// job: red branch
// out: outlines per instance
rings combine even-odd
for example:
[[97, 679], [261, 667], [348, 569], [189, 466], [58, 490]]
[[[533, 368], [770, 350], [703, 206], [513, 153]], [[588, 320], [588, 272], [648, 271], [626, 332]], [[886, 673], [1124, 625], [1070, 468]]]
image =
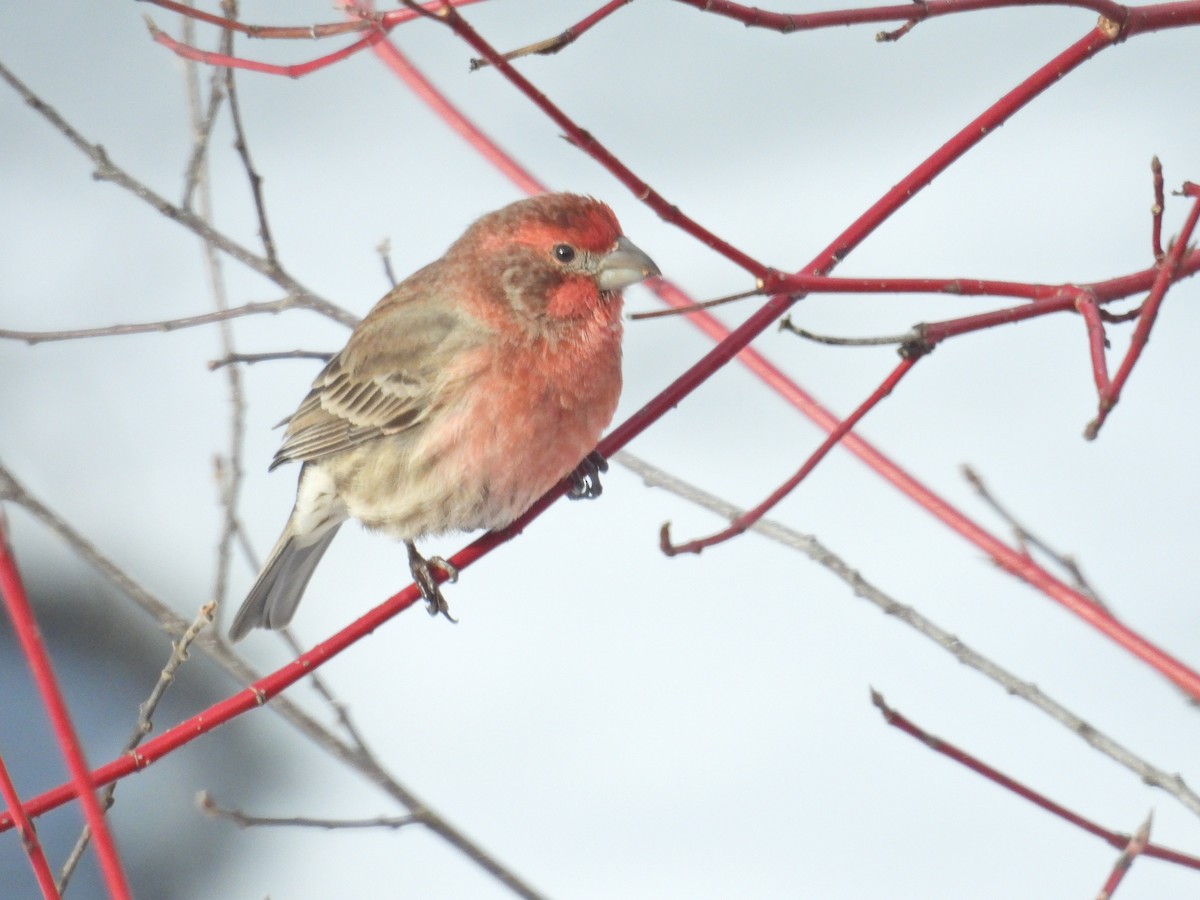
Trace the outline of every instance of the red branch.
[[44, 898], [59, 898], [60, 894], [34, 827], [24, 808], [1, 756], [0, 758], [0, 799], [4, 799], [7, 809], [13, 813], [22, 844]]
[[[1056, 803], [1050, 799], [993, 768], [977, 758], [921, 728], [887, 705], [881, 694], [872, 689], [871, 694], [872, 702], [881, 712], [886, 722], [922, 742], [931, 749], [946, 756], [1056, 816], [1122, 850], [1129, 845], [1131, 838], [1105, 828]], [[1177, 864], [1188, 868], [1200, 870], [1200, 858], [1156, 845], [1147, 843], [1142, 851], [1145, 855]]]
[[[239, 69], [265, 74], [299, 78], [338, 62], [366, 48], [379, 44], [394, 27], [417, 18], [422, 14], [415, 9], [400, 9], [378, 14], [362, 11], [349, 21], [292, 27], [250, 25], [230, 18], [209, 14], [170, 0], [145, 0], [155, 5], [186, 17], [261, 39], [316, 39], [369, 30], [370, 34], [334, 52], [303, 63], [288, 65], [276, 65], [205, 50], [180, 42], [161, 30], [147, 17], [146, 22], [153, 39], [182, 58], [207, 65]], [[462, 6], [478, 3], [482, 0], [444, 0]], [[443, 0], [431, 0], [425, 5], [431, 8], [441, 8]]]
[[1075, 302], [1075, 307], [1085, 322], [1088, 338], [1089, 352], [1092, 364], [1093, 375], [1098, 394], [1102, 394], [1109, 386], [1105, 354], [1108, 344], [1099, 307], [1094, 297], [1085, 291], [1081, 291]]
[[764, 278], [770, 274], [770, 268], [717, 236], [683, 213], [638, 176], [587, 131], [579, 126], [507, 61], [502, 54], [480, 36], [453, 7], [448, 5], [440, 9], [438, 18], [492, 65], [521, 93], [527, 97], [538, 109], [563, 130], [567, 139], [605, 168], [635, 196], [667, 222], [674, 225], [758, 278]]
[[[27, 661], [57, 741], [64, 755], [71, 778], [68, 789], [81, 799], [85, 820], [93, 835], [100, 869], [110, 896], [116, 900], [124, 900], [131, 896], [121, 863], [101, 808], [94, 792], [95, 783], [90, 777], [85, 759], [24, 589], [7, 537], [4, 521], [0, 516], [0, 596], [7, 609], [24, 656]], [[32, 804], [25, 804], [25, 811], [30, 817], [38, 814]], [[10, 812], [4, 815], [5, 827], [11, 827], [14, 821]]]
[[1128, 8], [1110, 0], [918, 0], [905, 4], [846, 10], [834, 10], [811, 13], [788, 13], [770, 12], [727, 0], [675, 0], [704, 12], [733, 19], [748, 27], [756, 27], [788, 33], [838, 26], [895, 21], [917, 22], [941, 16], [1010, 7], [1047, 6], [1072, 6], [1093, 10], [1115, 23], [1124, 22], [1129, 12]]
[[670, 538], [670, 524], [665, 522], [660, 531], [660, 550], [669, 557], [685, 553], [699, 553], [704, 549], [730, 539], [743, 533], [755, 524], [800, 484], [833, 447], [845, 437], [871, 409], [888, 396], [899, 382], [911, 369], [920, 357], [915, 355], [902, 360], [873, 393], [848, 417], [830, 430], [826, 438], [801, 466], [799, 470], [756, 507], [735, 518], [727, 528], [704, 538], [693, 540], [681, 545], [674, 545]]
[[1200, 185], [1185, 181], [1182, 193], [1196, 200], [1173, 246], [1159, 265], [1157, 274], [1149, 294], [1144, 302], [1127, 352], [1111, 383], [1100, 391], [1098, 415], [1086, 426], [1085, 435], [1089, 440], [1094, 439], [1110, 412], [1115, 406], [1126, 381], [1145, 347], [1167, 289], [1179, 277], [1183, 257], [1200, 217]]
[[1130, 7], [1108, 0], [916, 0], [911, 4], [796, 14], [768, 12], [728, 0], [674, 0], [706, 12], [733, 19], [749, 27], [759, 27], [786, 33], [836, 26], [893, 21], [915, 22], [939, 16], [1002, 8], [1040, 6], [1072, 6], [1094, 10], [1104, 18], [1100, 25], [1116, 39], [1123, 40], [1135, 35], [1154, 31], [1200, 24], [1200, 4], [1192, 0]]
[[1161, 261], [1165, 256], [1161, 241], [1162, 225], [1162, 217], [1165, 209], [1164, 182], [1161, 163], [1157, 156], [1154, 156], [1151, 161], [1154, 201], [1151, 209], [1152, 217], [1152, 249], [1154, 261]]

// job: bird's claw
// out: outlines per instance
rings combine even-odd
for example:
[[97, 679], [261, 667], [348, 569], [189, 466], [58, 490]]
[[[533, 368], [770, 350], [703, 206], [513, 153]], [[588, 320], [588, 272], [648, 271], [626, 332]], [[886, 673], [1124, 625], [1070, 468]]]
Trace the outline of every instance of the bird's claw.
[[411, 542], [407, 542], [411, 574], [423, 598], [427, 604], [427, 610], [431, 616], [442, 615], [452, 623], [457, 624], [458, 620], [450, 614], [448, 604], [432, 571], [434, 567], [442, 570], [448, 582], [456, 582], [459, 574], [457, 567], [440, 556], [422, 557]]
[[569, 476], [572, 484], [567, 493], [568, 498], [572, 500], [585, 499], [594, 499], [600, 496], [603, 490], [599, 476], [601, 472], [607, 472], [608, 468], [607, 460], [597, 451], [591, 451]]

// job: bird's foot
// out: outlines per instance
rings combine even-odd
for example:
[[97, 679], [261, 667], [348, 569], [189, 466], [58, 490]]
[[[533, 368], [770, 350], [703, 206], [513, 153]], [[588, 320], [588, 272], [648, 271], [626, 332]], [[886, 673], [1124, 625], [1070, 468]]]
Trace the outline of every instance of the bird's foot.
[[439, 583], [433, 572], [434, 567], [442, 570], [448, 582], [455, 582], [458, 578], [458, 568], [440, 556], [423, 557], [412, 542], [405, 542], [408, 551], [411, 575], [427, 605], [427, 610], [431, 616], [442, 615], [455, 625], [459, 621], [450, 614], [448, 604], [440, 589]]
[[569, 476], [572, 484], [567, 493], [568, 498], [572, 500], [585, 499], [594, 499], [600, 496], [603, 489], [599, 477], [600, 473], [608, 471], [608, 462], [598, 451], [593, 451], [583, 460]]

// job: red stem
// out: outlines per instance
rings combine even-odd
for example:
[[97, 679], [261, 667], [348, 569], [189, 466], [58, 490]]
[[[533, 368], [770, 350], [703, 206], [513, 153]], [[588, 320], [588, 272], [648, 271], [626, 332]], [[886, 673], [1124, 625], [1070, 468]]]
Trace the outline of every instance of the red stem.
[[1129, 12], [1128, 8], [1110, 0], [922, 0], [900, 5], [794, 14], [765, 11], [728, 0], [675, 0], [702, 11], [733, 19], [748, 27], [758, 27], [788, 33], [837, 26], [894, 21], [919, 21], [944, 15], [1010, 7], [1043, 6], [1074, 6], [1092, 10], [1117, 23], [1124, 22]]
[[[118, 854], [101, 807], [96, 797], [85, 759], [24, 589], [16, 563], [8, 543], [4, 522], [0, 517], [0, 596], [8, 611], [17, 638], [30, 669], [59, 746], [63, 753], [71, 778], [67, 790], [81, 799], [85, 820], [92, 833], [101, 872], [110, 896], [116, 900], [124, 900], [131, 896]], [[37, 815], [31, 803], [24, 807], [28, 815]], [[6, 827], [12, 826], [12, 815], [5, 813]]]
[[1102, 319], [1095, 298], [1082, 290], [1076, 299], [1075, 307], [1085, 321], [1094, 380], [1098, 392], [1101, 396], [1107, 390], [1109, 383], [1106, 358], [1107, 340]]
[[337, 51], [304, 63], [292, 65], [277, 65], [232, 56], [223, 53], [204, 50], [182, 43], [148, 22], [153, 40], [184, 59], [216, 67], [224, 67], [292, 78], [298, 78], [342, 60], [367, 47], [375, 45], [386, 38], [386, 31], [378, 29]]
[[503, 150], [456, 107], [390, 42], [384, 42], [374, 46], [374, 52], [416, 95], [430, 106], [434, 112], [475, 150], [524, 192], [531, 194], [546, 193], [547, 187]]
[[[872, 689], [872, 702], [880, 710], [888, 724], [919, 740], [931, 749], [944, 755], [1060, 818], [1120, 849], [1125, 849], [1131, 838], [1105, 828], [1077, 814], [993, 768], [977, 758], [938, 737], [927, 732], [887, 705], [882, 696]], [[1148, 843], [1143, 851], [1146, 855], [1193, 869], [1200, 869], [1200, 858]]]
[[564, 30], [564, 34], [569, 36], [569, 40], [573, 41], [619, 9], [629, 4], [633, 0], [610, 0], [607, 4], [585, 17], [575, 24]]
[[39, 887], [44, 898], [60, 898], [56, 883], [50, 869], [35, 829], [22, 804], [2, 758], [0, 756], [0, 799], [3, 799], [8, 810], [12, 811], [22, 843]]
[[1170, 28], [1183, 27], [1200, 24], [1200, 3], [1194, 0], [1184, 2], [1166, 3], [1128, 7], [1127, 12], [1128, 16], [1121, 30], [1121, 40], [1137, 35]]
[[[182, 58], [212, 66], [238, 69], [272, 75], [299, 78], [338, 62], [368, 47], [378, 44], [394, 27], [419, 17], [422, 13], [414, 9], [395, 10], [380, 14], [367, 13], [348, 22], [318, 24], [300, 27], [283, 27], [248, 25], [235, 20], [202, 12], [169, 0], [146, 0], [156, 5], [187, 17], [256, 38], [267, 39], [316, 39], [348, 33], [370, 30], [370, 34], [332, 53], [299, 64], [276, 65], [201, 49], [181, 42], [162, 31], [147, 17], [147, 25], [154, 40]], [[444, 0], [429, 0], [423, 8], [437, 9], [442, 7]], [[446, 0], [457, 5], [469, 5], [482, 0]]]
[[[917, 325], [926, 347], [930, 348], [949, 338], [1003, 324], [1008, 324], [1049, 314], [1077, 309], [1081, 297], [1089, 297], [1100, 316], [1105, 315], [1098, 305], [1112, 302], [1152, 288], [1160, 274], [1161, 268], [1157, 266], [1092, 284], [1051, 286], [1034, 286], [1043, 297], [1022, 306], [1005, 308], [954, 319]], [[1200, 250], [1181, 261], [1175, 270], [1175, 281], [1196, 274], [1200, 269]], [[1115, 317], [1111, 320], [1121, 320], [1125, 317]]]
[[634, 173], [589, 133], [574, 122], [510, 64], [508, 60], [477, 33], [453, 7], [447, 6], [441, 10], [441, 20], [494, 67], [550, 119], [562, 129], [569, 140], [599, 163], [664, 220], [677, 226], [732, 262], [759, 278], [769, 275], [769, 268], [701, 226], [694, 220], [684, 214]]
[[728, 527], [707, 537], [690, 541], [680, 545], [671, 544], [669, 523], [663, 526], [660, 533], [660, 547], [666, 555], [673, 556], [685, 553], [698, 553], [707, 548], [723, 542], [743, 533], [757, 522], [799, 485], [832, 448], [844, 438], [872, 408], [888, 396], [899, 382], [912, 368], [920, 357], [915, 356], [902, 360], [873, 393], [848, 417], [830, 430], [826, 438], [801, 466], [799, 470], [757, 506], [734, 519]]
[[1141, 311], [1126, 354], [1110, 384], [1101, 393], [1097, 417], [1086, 427], [1085, 436], [1089, 439], [1094, 439], [1110, 412], [1119, 400], [1120, 394], [1133, 368], [1145, 347], [1163, 299], [1170, 285], [1179, 278], [1182, 260], [1200, 217], [1200, 186], [1185, 181], [1183, 193], [1196, 199], [1192, 208], [1174, 244], [1158, 267], [1158, 271], [1148, 296], [1141, 306]]
[[1151, 161], [1154, 202], [1152, 208], [1152, 248], [1153, 258], [1157, 261], [1161, 261], [1164, 256], [1164, 252], [1161, 241], [1162, 219], [1165, 207], [1164, 182], [1161, 163], [1157, 156], [1153, 156]]

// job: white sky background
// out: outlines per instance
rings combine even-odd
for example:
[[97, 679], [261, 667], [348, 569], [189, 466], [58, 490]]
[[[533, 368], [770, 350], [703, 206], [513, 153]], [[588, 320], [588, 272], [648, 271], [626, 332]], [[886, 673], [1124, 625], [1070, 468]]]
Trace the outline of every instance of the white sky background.
[[[693, 558], [659, 555], [657, 527], [669, 518], [678, 540], [710, 532], [721, 523], [614, 466], [599, 503], [559, 505], [448, 589], [457, 628], [411, 609], [325, 667], [385, 765], [443, 815], [537, 888], [554, 897], [1090, 897], [1100, 888], [1117, 853], [884, 725], [867, 698], [870, 685], [916, 722], [1106, 827], [1132, 831], [1153, 808], [1155, 842], [1196, 852], [1200, 823], [1177, 803], [869, 605], [808, 560], [752, 534]], [[796, 269], [950, 135], [1093, 25], [1090, 11], [1012, 10], [923, 23], [897, 44], [875, 44], [876, 25], [781, 37], [667, 2], [632, 4], [558, 56], [521, 61], [521, 70], [646, 181], [714, 232], [778, 268]], [[1077, 556], [1100, 591], [1130, 625], [1184, 660], [1199, 661], [1196, 449], [1196, 282], [1171, 290], [1148, 349], [1097, 443], [1079, 437], [1096, 408], [1082, 321], [1065, 315], [966, 337], [938, 348], [862, 426], [861, 432], [952, 502], [999, 529], [958, 473], [969, 462], [1035, 531]], [[1104, 52], [1033, 103], [889, 221], [838, 270], [838, 275], [923, 275], [1082, 282], [1131, 272], [1149, 264], [1150, 156], [1161, 156], [1169, 188], [1200, 176], [1195, 99], [1196, 30], [1143, 37]], [[210, 461], [228, 445], [225, 378], [204, 365], [221, 354], [215, 328], [37, 346], [0, 342], [0, 457], [34, 492], [189, 618], [209, 596], [220, 517]], [[374, 247], [387, 237], [400, 275], [438, 256], [472, 218], [519, 196], [367, 53], [299, 81], [243, 73], [238, 88], [282, 261], [303, 284], [362, 315], [387, 288]], [[1199, 782], [1200, 720], [1172, 687], [1049, 601], [1005, 575], [840, 450], [772, 516], [816, 536], [872, 580], [1162, 768]], [[0, 324], [50, 330], [202, 313], [211, 305], [197, 239], [114, 186], [91, 181], [90, 164], [6, 87], [0, 90]], [[136, 3], [55, 5], [0, 4], [0, 58], [118, 164], [175, 200], [190, 143], [179, 62], [146, 36], [142, 13], [175, 30], [173, 15]], [[750, 278], [643, 207], [492, 71], [467, 74], [470, 49], [432, 23], [398, 29], [395, 40], [471, 116], [547, 184], [608, 199], [631, 238], [697, 298], [746, 289]], [[509, 894], [438, 839], [419, 833], [327, 833], [245, 831], [244, 853], [216, 864], [202, 897], [503, 897]], [[820, 435], [733, 363], [630, 446], [633, 452], [738, 504], [752, 505], [792, 473]], [[244, 369], [248, 412], [243, 520], [260, 554], [271, 546], [291, 506], [295, 470], [265, 471], [280, 436], [270, 427], [296, 406], [319, 364], [289, 360]], [[408, 583], [403, 550], [353, 527], [344, 529], [311, 584], [295, 629], [312, 644]], [[754, 345], [837, 411], [847, 414], [895, 365], [894, 350], [822, 348], [770, 331]], [[262, 767], [275, 792], [265, 815], [363, 816], [399, 812], [380, 794], [315, 751], [297, 748], [298, 764]], [[793, 316], [813, 331], [869, 336], [1002, 305], [968, 298], [809, 297]], [[622, 420], [711, 346], [681, 318], [628, 324]], [[465, 10], [486, 37], [505, 49], [556, 33], [599, 3], [508, 1]], [[244, 351], [339, 348], [347, 331], [310, 313], [238, 319], [236, 345]], [[225, 123], [213, 142], [217, 226], [255, 247], [253, 213]], [[1120, 888], [1123, 900], [1195, 895], [1200, 875], [1143, 859]], [[335, 20], [325, 3], [254, 2], [243, 7], [245, 21], [280, 24]], [[12, 517], [25, 566], [53, 565], [65, 555], [38, 524]], [[227, 260], [231, 303], [277, 299], [280, 290]], [[240, 42], [243, 56], [301, 61], [336, 44]], [[288, 659], [274, 637], [256, 634], [242, 648], [264, 668]], [[300, 743], [266, 710], [238, 723]], [[1175, 234], [1188, 207], [1169, 198], [1165, 234]], [[255, 574], [238, 565], [232, 590], [238, 602]], [[631, 289], [629, 310], [657, 308], [649, 293]], [[751, 312], [753, 301], [720, 311], [732, 326]], [[448, 538], [424, 547], [449, 556], [466, 539]], [[1129, 327], [1110, 330], [1115, 353], [1125, 351]], [[117, 749], [91, 746], [93, 764]], [[196, 817], [195, 829], [233, 827]]]

